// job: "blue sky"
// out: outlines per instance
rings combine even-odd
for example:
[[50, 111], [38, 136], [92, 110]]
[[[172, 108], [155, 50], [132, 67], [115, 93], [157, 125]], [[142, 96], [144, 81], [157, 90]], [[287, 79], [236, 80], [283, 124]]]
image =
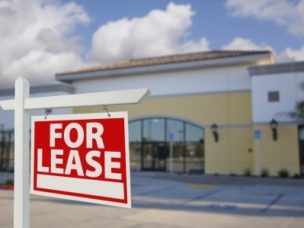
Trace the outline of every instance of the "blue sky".
[[[124, 17], [130, 18], [139, 17], [143, 17], [148, 14], [151, 10], [156, 9], [165, 10], [167, 5], [171, 2], [178, 4], [190, 4], [195, 12], [195, 14], [192, 18], [192, 25], [189, 30], [192, 39], [198, 39], [202, 37], [207, 37], [210, 41], [210, 45], [212, 49], [221, 49], [223, 46], [236, 37], [246, 37], [257, 43], [265, 43], [271, 45], [276, 51], [281, 52], [287, 47], [298, 49], [304, 44], [304, 35], [300, 36], [296, 36], [289, 33], [284, 27], [280, 26], [273, 21], [263, 20], [251, 16], [245, 17], [241, 17], [233, 16], [232, 10], [226, 6], [227, 1], [223, 0], [178, 0], [174, 1], [160, 0], [146, 0], [142, 1], [134, 0], [128, 0], [124, 1], [118, 0], [105, 1], [95, 0], [86, 1], [80, 0], [75, 1], [83, 6], [91, 18], [91, 23], [87, 26], [78, 31], [84, 34], [85, 46], [90, 46], [91, 38], [92, 34], [102, 25], [108, 22], [118, 20]], [[251, 0], [242, 0], [245, 2], [255, 2]], [[299, 1], [292, 1], [296, 3]]]
[[174, 0], [170, 1], [164, 0], [90, 0], [86, 1], [82, 0], [0, 0], [0, 46], [2, 53], [0, 59], [0, 88], [12, 87], [16, 76], [22, 76], [30, 79], [32, 84], [42, 84], [54, 82], [54, 73], [85, 67], [91, 65], [107, 63], [129, 59], [200, 51], [221, 50], [250, 50], [269, 49], [273, 51], [277, 61], [299, 61], [304, 60], [304, 0]]

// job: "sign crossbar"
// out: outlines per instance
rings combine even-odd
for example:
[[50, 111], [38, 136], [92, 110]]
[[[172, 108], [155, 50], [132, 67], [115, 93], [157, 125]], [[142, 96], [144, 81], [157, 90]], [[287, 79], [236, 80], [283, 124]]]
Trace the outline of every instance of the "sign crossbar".
[[[143, 98], [149, 94], [149, 89], [135, 89], [131, 90], [126, 90], [103, 92], [83, 94], [65, 95], [45, 97], [33, 98], [24, 98], [24, 109], [27, 110], [37, 109], [52, 108], [61, 108], [74, 107], [85, 106], [106, 105], [129, 104], [135, 104], [140, 102]], [[0, 106], [5, 110], [14, 110], [16, 102], [13, 98], [12, 100], [8, 100], [0, 101]]]

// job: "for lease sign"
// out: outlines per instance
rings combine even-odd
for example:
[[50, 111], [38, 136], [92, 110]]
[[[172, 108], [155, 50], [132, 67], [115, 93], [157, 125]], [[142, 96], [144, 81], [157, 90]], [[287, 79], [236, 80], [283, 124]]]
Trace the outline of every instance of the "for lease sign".
[[60, 198], [69, 199], [115, 206], [126, 207], [131, 207], [129, 159], [128, 128], [127, 112], [115, 112], [109, 117], [105, 114], [81, 114], [50, 116], [46, 118], [43, 116], [32, 117], [32, 137], [31, 160], [31, 193]]

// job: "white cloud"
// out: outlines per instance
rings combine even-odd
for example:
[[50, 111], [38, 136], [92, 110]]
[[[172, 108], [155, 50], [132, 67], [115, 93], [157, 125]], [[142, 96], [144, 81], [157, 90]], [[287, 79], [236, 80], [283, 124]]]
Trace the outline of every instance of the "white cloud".
[[129, 19], [125, 18], [102, 25], [93, 35], [90, 56], [91, 60], [99, 62], [110, 62], [125, 59], [165, 55], [175, 53], [208, 50], [208, 42], [204, 37], [198, 41], [188, 40], [186, 36], [188, 30], [192, 24], [191, 18], [195, 14], [190, 5], [177, 5], [173, 3], [169, 3], [166, 10], [153, 10], [143, 17]]
[[227, 0], [226, 4], [227, 8], [231, 9], [232, 15], [242, 17], [254, 17], [261, 20], [272, 21], [281, 26], [287, 29], [289, 33], [298, 36], [304, 36], [304, 0], [297, 1], [285, 0], [231, 0]]
[[264, 43], [256, 43], [251, 40], [247, 38], [238, 37], [236, 38], [235, 38], [229, 43], [223, 46], [223, 49], [226, 50], [273, 50], [272, 47], [271, 47]]
[[60, 71], [69, 69], [83, 64], [80, 57], [81, 50], [79, 37], [71, 35], [77, 25], [81, 24], [85, 24], [89, 22], [89, 17], [81, 6], [74, 3], [64, 3], [59, 0], [0, 0], [0, 48], [1, 52], [0, 61], [0, 88], [13, 86], [14, 79], [19, 76], [29, 78], [32, 84], [36, 84], [49, 83], [54, 81], [54, 73]]
[[239, 37], [237, 37], [227, 44], [223, 46], [222, 50], [270, 50], [274, 53], [276, 61], [278, 62], [299, 61], [304, 61], [304, 47], [303, 45], [300, 49], [286, 48], [280, 53], [276, 53], [276, 51], [270, 46], [264, 43], [256, 43], [251, 40], [247, 38]]
[[304, 45], [299, 49], [286, 48], [278, 57], [277, 56], [278, 61], [282, 62], [293, 61], [304, 61]]

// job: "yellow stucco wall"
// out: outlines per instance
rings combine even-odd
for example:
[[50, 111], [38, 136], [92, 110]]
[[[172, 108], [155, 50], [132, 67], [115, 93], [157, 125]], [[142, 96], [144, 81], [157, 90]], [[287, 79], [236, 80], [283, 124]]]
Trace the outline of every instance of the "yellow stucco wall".
[[[250, 92], [240, 92], [236, 93], [224, 93], [200, 95], [175, 96], [161, 97], [155, 97], [146, 99], [141, 103], [134, 105], [115, 105], [109, 107], [110, 111], [118, 111], [127, 110], [129, 113], [129, 118], [134, 119], [149, 116], [169, 116], [187, 120], [191, 122], [197, 123], [203, 126], [205, 125], [209, 125], [215, 122], [219, 125], [240, 124], [249, 124], [251, 120], [251, 97]], [[87, 112], [104, 112], [103, 107], [81, 107], [79, 108], [74, 108], [74, 112], [78, 113]]]
[[[284, 168], [288, 170], [291, 175], [298, 174], [300, 173], [299, 166], [299, 153], [298, 134], [297, 125], [282, 125], [278, 124], [278, 141], [273, 141], [272, 137], [272, 133], [269, 125], [265, 125], [255, 126], [255, 128], [260, 130], [262, 136], [260, 142], [254, 142], [254, 150], [257, 151], [257, 145], [259, 145], [260, 156], [260, 166], [261, 170], [265, 168], [269, 171], [270, 175], [277, 175], [279, 170]], [[254, 158], [254, 163], [258, 162]]]
[[251, 128], [242, 128], [234, 128], [220, 129], [219, 134], [220, 140], [218, 144], [214, 142], [212, 134], [210, 130], [207, 131], [206, 138], [206, 151], [208, 151], [206, 154], [206, 165], [205, 163], [207, 173], [239, 174], [243, 174], [248, 168], [252, 173], [253, 171], [252, 133]]
[[[109, 106], [110, 111], [120, 111], [127, 110], [129, 113], [129, 118], [134, 119], [152, 116], [160, 116], [173, 117], [196, 123], [205, 128], [205, 172], [208, 173], [231, 174], [229, 173], [242, 174], [247, 169], [253, 170], [253, 157], [252, 152], [248, 152], [253, 146], [251, 120], [251, 95], [249, 91], [247, 92], [221, 93], [211, 94], [178, 96], [156, 97], [148, 98], [141, 103], [136, 105], [125, 105]], [[74, 112], [78, 113], [85, 112], [104, 112], [103, 107], [83, 107], [81, 108], [75, 108]], [[209, 126], [213, 123], [219, 124], [219, 142], [215, 143]]]

